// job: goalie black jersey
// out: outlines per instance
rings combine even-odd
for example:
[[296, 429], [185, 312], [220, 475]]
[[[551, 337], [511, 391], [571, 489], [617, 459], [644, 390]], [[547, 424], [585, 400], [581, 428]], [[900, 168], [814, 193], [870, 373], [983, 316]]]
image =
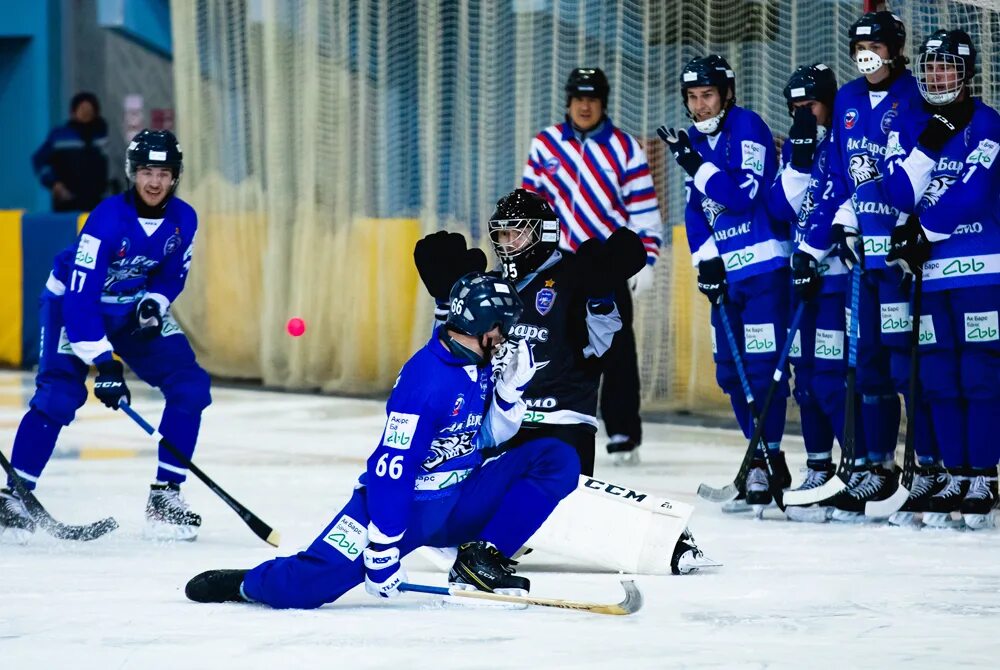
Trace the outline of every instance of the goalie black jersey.
[[[602, 329], [601, 317], [591, 315], [592, 327], [588, 328], [587, 299], [581, 287], [579, 266], [574, 256], [555, 252], [550, 260], [524, 282], [517, 282], [518, 292], [525, 307], [520, 321], [515, 328], [515, 334], [528, 339], [539, 367], [522, 395], [528, 407], [522, 424], [523, 428], [576, 425], [588, 427], [591, 432], [596, 432], [597, 396], [602, 363], [590, 341], [590, 329]], [[608, 342], [613, 329], [607, 328]]]

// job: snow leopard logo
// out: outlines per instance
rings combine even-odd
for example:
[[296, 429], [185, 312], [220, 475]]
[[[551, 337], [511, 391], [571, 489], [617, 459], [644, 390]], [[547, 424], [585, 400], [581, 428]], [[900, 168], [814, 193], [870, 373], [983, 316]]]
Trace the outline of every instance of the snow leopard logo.
[[956, 175], [939, 175], [932, 178], [925, 190], [920, 202], [922, 211], [937, 204], [940, 198], [957, 179]]
[[721, 204], [707, 197], [703, 197], [701, 204], [701, 207], [710, 227], [714, 228], [716, 220], [721, 213], [725, 211], [725, 207]]
[[808, 220], [816, 205], [813, 188], [806, 189], [807, 190], [798, 215], [798, 226], [801, 230], [807, 228]]
[[472, 438], [475, 433], [468, 432], [439, 438], [432, 441], [430, 448], [430, 455], [423, 461], [422, 468], [426, 471], [432, 471], [446, 461], [466, 455], [473, 452]]
[[854, 183], [854, 187], [857, 188], [862, 184], [872, 181], [878, 180], [880, 176], [875, 159], [867, 153], [861, 153], [850, 156], [849, 171]]

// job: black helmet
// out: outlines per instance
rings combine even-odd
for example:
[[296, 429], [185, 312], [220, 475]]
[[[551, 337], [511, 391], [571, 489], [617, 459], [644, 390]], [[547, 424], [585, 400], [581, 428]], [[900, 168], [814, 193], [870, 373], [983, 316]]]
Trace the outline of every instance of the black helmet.
[[835, 74], [829, 67], [822, 63], [816, 63], [811, 65], [804, 65], [797, 68], [790, 77], [783, 92], [787, 102], [790, 115], [793, 110], [793, 103], [803, 101], [815, 100], [824, 104], [832, 111], [834, 100], [837, 90], [837, 83]]
[[694, 58], [685, 65], [680, 76], [681, 95], [686, 107], [688, 89], [693, 87], [706, 86], [715, 86], [719, 91], [720, 96], [725, 102], [727, 95], [727, 91], [731, 91], [735, 100], [735, 73], [725, 59], [718, 55], [712, 54], [707, 56]]
[[168, 130], [156, 130], [144, 129], [134, 136], [126, 150], [125, 171], [127, 178], [134, 183], [137, 169], [144, 166], [168, 167], [172, 170], [174, 177], [173, 189], [177, 187], [183, 168], [183, 155], [179, 144], [173, 133]]
[[599, 99], [606, 110], [610, 88], [607, 77], [600, 68], [576, 68], [570, 73], [565, 86], [565, 90], [567, 97], [566, 106], [568, 107], [572, 97], [590, 97]]
[[[488, 223], [489, 234], [495, 252], [501, 262], [504, 276], [515, 281], [524, 277], [538, 268], [552, 253], [557, 247], [559, 239], [559, 220], [545, 199], [524, 189], [517, 189], [500, 198]], [[520, 234], [503, 244], [499, 240], [499, 232], [515, 230]]]
[[[938, 30], [931, 34], [924, 42], [920, 49], [915, 73], [920, 93], [929, 104], [941, 106], [949, 104], [957, 98], [963, 87], [976, 73], [977, 52], [969, 35], [961, 30]], [[950, 82], [944, 82], [945, 90], [929, 91], [927, 64], [945, 65], [954, 67], [956, 75]], [[943, 84], [938, 84], [933, 87], [941, 90]]]
[[[851, 25], [848, 32], [850, 54], [853, 58], [856, 43], [860, 41], [873, 41], [885, 44], [893, 60], [899, 59], [905, 46], [906, 34], [905, 26], [899, 17], [889, 11], [868, 12]], [[903, 63], [907, 62], [904, 56]]]

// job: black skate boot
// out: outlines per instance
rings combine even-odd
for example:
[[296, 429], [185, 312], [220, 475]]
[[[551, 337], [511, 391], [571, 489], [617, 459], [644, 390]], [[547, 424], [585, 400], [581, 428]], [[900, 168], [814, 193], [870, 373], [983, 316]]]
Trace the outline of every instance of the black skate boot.
[[676, 543], [671, 559], [671, 571], [673, 575], [685, 575], [705, 567], [720, 567], [722, 564], [706, 557], [697, 546], [690, 531], [686, 528]]
[[201, 517], [190, 510], [180, 491], [180, 485], [172, 482], [158, 482], [151, 485], [146, 510], [147, 523], [144, 532], [144, 537], [148, 539], [170, 541], [192, 541], [196, 539], [201, 523]]
[[640, 444], [630, 438], [616, 435], [612, 437], [610, 442], [606, 446], [607, 452], [612, 458], [613, 465], [636, 465], [640, 462], [639, 457], [639, 450]]
[[839, 521], [856, 522], [867, 521], [864, 512], [867, 501], [880, 501], [890, 497], [899, 487], [899, 470], [894, 464], [891, 469], [879, 464], [870, 466], [856, 486], [847, 488], [846, 493], [836, 506], [831, 517]]
[[768, 475], [764, 461], [760, 459], [755, 459], [747, 476], [746, 487], [746, 502], [752, 508], [755, 518], [761, 518], [766, 507], [772, 503], [773, 498], [768, 483]]
[[774, 472], [778, 487], [783, 490], [787, 489], [791, 486], [792, 478], [786, 462], [784, 451], [779, 450], [769, 452], [772, 468]]
[[517, 562], [503, 555], [491, 542], [477, 541], [460, 545], [456, 559], [449, 573], [449, 584], [468, 590], [476, 590], [511, 595], [527, 596], [530, 588], [529, 579], [514, 575]]
[[997, 468], [970, 469], [971, 482], [968, 492], [960, 505], [960, 509], [966, 526], [971, 530], [994, 528], [996, 524], [994, 511], [999, 503]]
[[190, 579], [185, 588], [185, 594], [190, 600], [201, 603], [246, 602], [253, 602], [242, 594], [242, 585], [244, 577], [248, 570], [210, 570], [202, 573]]
[[948, 481], [944, 468], [937, 465], [923, 466], [915, 471], [908, 498], [901, 508], [890, 516], [889, 523], [896, 526], [922, 526], [921, 516], [928, 511], [931, 497], [943, 489]]
[[0, 492], [0, 540], [16, 544], [26, 544], [31, 538], [35, 529], [35, 522], [28, 512], [24, 504], [14, 491], [8, 488], [2, 488]]
[[945, 473], [946, 481], [941, 490], [930, 498], [928, 509], [923, 515], [923, 525], [939, 528], [959, 528], [962, 524], [962, 520], [953, 518], [953, 513], [960, 511], [961, 503], [970, 489], [970, 480], [964, 468], [947, 468]]

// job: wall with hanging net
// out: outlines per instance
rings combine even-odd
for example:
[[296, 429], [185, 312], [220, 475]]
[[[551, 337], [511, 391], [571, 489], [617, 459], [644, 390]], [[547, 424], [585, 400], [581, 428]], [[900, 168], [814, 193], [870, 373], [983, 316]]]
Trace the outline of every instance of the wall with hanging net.
[[[412, 243], [426, 232], [443, 228], [464, 232], [476, 244], [484, 244], [485, 223], [498, 197], [517, 185], [530, 140], [539, 129], [564, 117], [564, 79], [575, 66], [600, 66], [611, 79], [609, 113], [616, 124], [640, 139], [648, 153], [667, 232], [653, 290], [641, 297], [636, 320], [645, 405], [651, 407], [703, 410], [722, 406], [710, 354], [707, 302], [696, 293], [682, 227], [683, 190], [679, 170], [667, 165], [654, 129], [661, 124], [686, 125], [677, 80], [683, 63], [711, 51], [724, 55], [737, 71], [737, 102], [760, 113], [779, 137], [790, 124], [781, 89], [795, 65], [821, 61], [833, 67], [841, 83], [856, 76], [845, 46], [848, 26], [863, 12], [861, 0], [677, 0], [503, 0], [498, 2], [353, 0], [197, 0], [172, 3], [178, 128], [185, 155], [184, 193], [202, 217], [194, 268], [178, 311], [206, 367], [217, 375], [261, 379], [268, 385], [350, 392], [380, 392], [390, 387], [400, 364], [429, 333], [431, 305], [412, 268]], [[935, 27], [961, 27], [970, 32], [983, 55], [979, 91], [991, 105], [1000, 102], [1000, 82], [997, 78], [1000, 0], [892, 2], [910, 29], [909, 53]], [[290, 315], [306, 319], [307, 334], [293, 341], [282, 330]]]

